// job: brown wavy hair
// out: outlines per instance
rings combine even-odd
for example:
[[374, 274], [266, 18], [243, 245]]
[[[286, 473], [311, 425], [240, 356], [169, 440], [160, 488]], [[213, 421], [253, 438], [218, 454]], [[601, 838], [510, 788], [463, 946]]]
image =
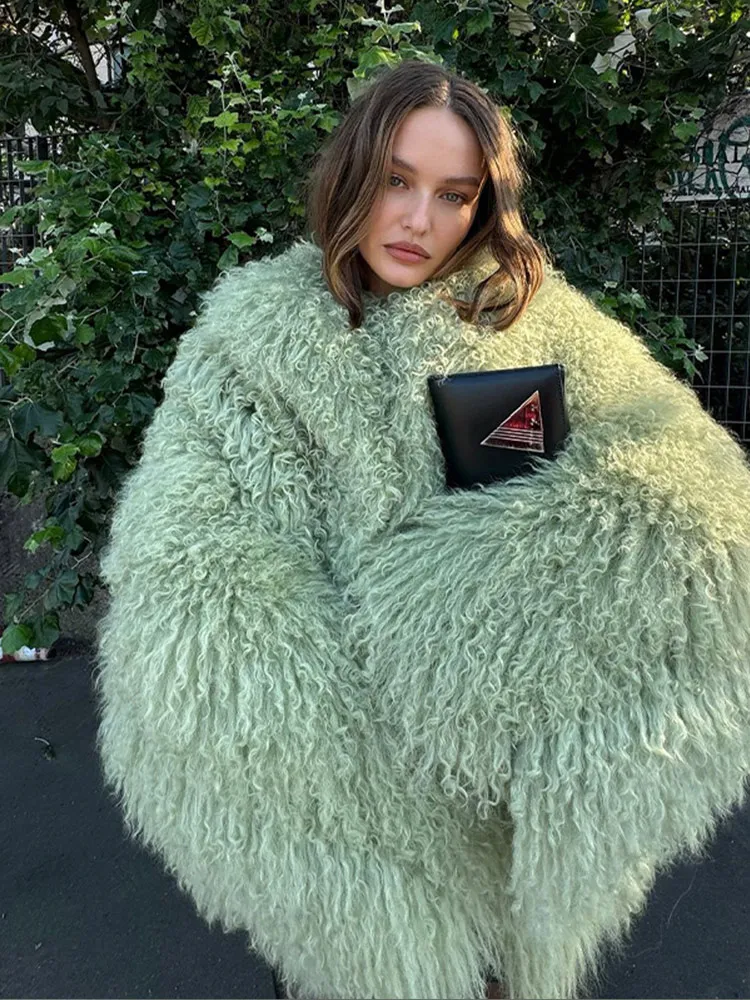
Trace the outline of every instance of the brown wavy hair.
[[370, 214], [382, 191], [383, 178], [390, 169], [393, 143], [398, 128], [410, 112], [422, 107], [447, 108], [470, 124], [481, 147], [488, 172], [472, 227], [454, 253], [427, 280], [444, 278], [468, 265], [476, 253], [488, 248], [499, 267], [478, 285], [472, 302], [451, 296], [449, 300], [464, 321], [486, 323], [499, 331], [507, 328], [522, 316], [543, 281], [547, 252], [526, 230], [521, 214], [521, 197], [527, 178], [519, 152], [519, 141], [502, 111], [479, 86], [440, 65], [416, 60], [407, 60], [378, 74], [352, 103], [342, 121], [321, 147], [306, 182], [307, 227], [312, 239], [323, 250], [323, 275], [334, 297], [348, 310], [351, 328], [358, 328], [363, 321], [364, 263], [357, 247], [368, 231]]

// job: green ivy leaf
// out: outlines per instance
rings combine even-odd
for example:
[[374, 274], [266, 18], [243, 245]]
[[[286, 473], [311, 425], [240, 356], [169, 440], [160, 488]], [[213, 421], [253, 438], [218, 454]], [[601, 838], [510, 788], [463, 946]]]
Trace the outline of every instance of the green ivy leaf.
[[128, 402], [130, 406], [132, 417], [134, 422], [150, 420], [155, 410], [156, 402], [153, 397], [140, 394], [134, 393], [129, 396]]
[[684, 44], [687, 40], [685, 34], [677, 27], [668, 21], [664, 20], [657, 24], [653, 29], [652, 36], [655, 40], [662, 41], [666, 40], [671, 50], [680, 45]]
[[609, 109], [607, 117], [610, 124], [620, 124], [630, 122], [633, 117], [633, 110], [631, 106], [625, 105], [619, 105]]
[[[31, 451], [16, 437], [0, 438], [0, 488], [6, 487], [16, 495], [23, 495], [18, 491], [27, 486], [31, 472], [39, 468], [41, 463], [35, 454]], [[15, 488], [11, 488], [11, 484], [15, 484]]]
[[51, 410], [38, 402], [24, 402], [15, 406], [11, 412], [11, 419], [14, 430], [24, 441], [28, 441], [32, 433], [38, 433], [47, 438], [55, 438], [64, 423], [61, 413]]
[[11, 654], [16, 652], [25, 646], [30, 646], [33, 641], [33, 630], [29, 627], [25, 625], [10, 625], [4, 631], [0, 639], [0, 643], [3, 653]]
[[163, 368], [166, 357], [163, 351], [157, 348], [149, 348], [142, 353], [141, 357], [142, 363], [155, 372]]
[[22, 210], [22, 206], [18, 205], [13, 205], [0, 215], [0, 228], [7, 228], [11, 227], [16, 218]]
[[59, 619], [57, 613], [53, 613], [35, 617], [32, 621], [33, 636], [31, 641], [33, 645], [38, 648], [50, 648], [60, 635], [59, 624]]
[[75, 457], [79, 451], [77, 444], [66, 444], [52, 450], [51, 455], [53, 464], [52, 467], [53, 477], [55, 481], [62, 482], [67, 481], [72, 476], [76, 469], [77, 462]]
[[12, 354], [21, 367], [26, 362], [32, 362], [36, 360], [37, 354], [35, 348], [26, 343], [17, 343], [13, 349]]
[[214, 22], [210, 19], [206, 17], [196, 17], [189, 23], [189, 31], [191, 35], [201, 47], [207, 47], [214, 41]]
[[526, 87], [531, 103], [535, 103], [541, 95], [547, 92], [547, 88], [546, 88], [536, 81], [532, 80], [527, 82]]
[[604, 143], [595, 136], [591, 136], [583, 142], [583, 147], [589, 151], [595, 159], [600, 159], [606, 150]]
[[494, 20], [494, 15], [491, 9], [487, 8], [467, 21], [465, 28], [466, 35], [469, 37], [483, 33], [491, 28]]
[[60, 525], [53, 523], [48, 523], [44, 528], [33, 533], [24, 543], [24, 549], [32, 553], [36, 552], [39, 547], [48, 542], [52, 545], [53, 548], [58, 548], [60, 543], [66, 534]]
[[47, 160], [18, 160], [15, 164], [16, 168], [23, 174], [33, 175], [45, 173], [50, 167], [50, 162]]
[[80, 437], [76, 440], [76, 444], [82, 454], [87, 457], [92, 457], [97, 455], [101, 452], [103, 441], [101, 436], [92, 433]]
[[374, 46], [362, 52], [357, 69], [362, 70], [372, 69], [381, 65], [392, 66], [396, 65], [399, 60], [398, 55], [390, 50], [383, 48]]
[[500, 76], [503, 94], [509, 96], [516, 94], [520, 86], [526, 82], [527, 74], [521, 70], [509, 70], [502, 73]]
[[101, 454], [89, 469], [89, 474], [97, 494], [98, 498], [105, 498], [111, 496], [121, 484], [125, 474], [131, 467], [123, 457], [110, 447], [103, 449]]
[[24, 581], [26, 587], [30, 590], [36, 589], [44, 580], [47, 574], [46, 567], [38, 571], [26, 574]]
[[20, 361], [13, 352], [0, 343], [0, 365], [9, 377], [12, 378], [21, 366]]
[[72, 604], [79, 578], [78, 571], [71, 569], [65, 569], [58, 574], [44, 597], [44, 609], [51, 610], [61, 606], [68, 606]]
[[206, 207], [212, 202], [213, 198], [212, 192], [203, 184], [193, 184], [187, 189], [183, 195], [186, 207], [193, 210], [198, 210]]
[[75, 326], [75, 333], [74, 342], [84, 346], [92, 342], [95, 338], [95, 331], [91, 326], [85, 323], [83, 323]]
[[238, 264], [239, 256], [237, 249], [234, 245], [230, 245], [224, 252], [219, 259], [218, 264], [219, 270], [224, 271]]
[[213, 119], [206, 119], [209, 121], [213, 121], [214, 126], [217, 128], [229, 128], [235, 125], [238, 121], [239, 117], [238, 113], [230, 111], [226, 111]]
[[6, 621], [12, 621], [21, 610], [24, 602], [24, 595], [20, 592], [10, 592], [5, 595], [4, 609]]
[[0, 402], [9, 403], [16, 402], [19, 398], [17, 393], [10, 382], [4, 385], [0, 385]]
[[695, 122], [683, 122], [674, 124], [671, 130], [674, 135], [679, 139], [686, 142], [698, 134], [699, 128]]
[[243, 232], [235, 232], [229, 234], [229, 239], [232, 244], [240, 249], [244, 249], [253, 246], [256, 242], [255, 238]]
[[79, 450], [78, 445], [74, 443], [60, 445], [53, 449], [51, 453], [52, 459], [57, 462], [62, 462], [71, 457], [77, 455]]
[[36, 275], [35, 268], [20, 265], [2, 274], [2, 283], [16, 286], [24, 286], [31, 283], [36, 280]]
[[91, 385], [91, 391], [94, 396], [101, 395], [107, 396], [116, 394], [126, 387], [126, 380], [124, 374], [115, 362], [109, 362], [102, 366], [102, 369]]

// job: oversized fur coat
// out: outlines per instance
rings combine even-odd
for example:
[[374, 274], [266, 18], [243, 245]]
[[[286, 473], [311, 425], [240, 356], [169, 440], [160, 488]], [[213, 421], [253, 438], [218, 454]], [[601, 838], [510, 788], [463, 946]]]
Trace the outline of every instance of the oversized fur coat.
[[[299, 996], [329, 998], [480, 998], [490, 969], [514, 998], [571, 998], [596, 988], [607, 946], [621, 946], [660, 869], [704, 851], [720, 820], [742, 801], [750, 768], [750, 467], [740, 444], [704, 411], [694, 392], [655, 360], [633, 331], [604, 314], [552, 267], [524, 316], [504, 332], [462, 322], [438, 290], [467, 294], [492, 266], [485, 257], [460, 273], [379, 299], [367, 292], [365, 323], [355, 331], [323, 281], [319, 248], [303, 238], [281, 255], [230, 269], [204, 297], [195, 326], [181, 338], [139, 460], [121, 489], [101, 567], [112, 598], [99, 627], [96, 685], [100, 715], [98, 742], [105, 780], [121, 807], [129, 834], [154, 851], [209, 923], [248, 931], [248, 940]], [[475, 490], [447, 492], [427, 374], [564, 363], [571, 432], [564, 452], [532, 474]]]

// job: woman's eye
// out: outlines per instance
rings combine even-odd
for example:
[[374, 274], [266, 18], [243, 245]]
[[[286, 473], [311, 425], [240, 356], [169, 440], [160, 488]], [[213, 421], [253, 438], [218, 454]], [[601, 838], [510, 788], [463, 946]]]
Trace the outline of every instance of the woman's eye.
[[[456, 200], [450, 200], [450, 204], [459, 205], [467, 201], [466, 197], [456, 192], [448, 192], [446, 196], [453, 196]], [[389, 183], [395, 180], [403, 183], [403, 179], [395, 175], [391, 175], [389, 179]]]

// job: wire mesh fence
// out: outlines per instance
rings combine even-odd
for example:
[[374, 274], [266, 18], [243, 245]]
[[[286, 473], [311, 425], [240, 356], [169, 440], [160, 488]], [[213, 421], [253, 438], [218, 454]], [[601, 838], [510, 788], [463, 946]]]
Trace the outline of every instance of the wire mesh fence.
[[660, 234], [642, 233], [638, 253], [626, 263], [623, 285], [638, 290], [655, 308], [681, 318], [685, 325], [685, 335], [699, 343], [707, 355], [705, 361], [696, 363], [697, 373], [693, 386], [703, 406], [744, 444], [750, 447], [750, 202], [739, 198], [715, 201], [681, 202], [664, 205], [672, 230]]

